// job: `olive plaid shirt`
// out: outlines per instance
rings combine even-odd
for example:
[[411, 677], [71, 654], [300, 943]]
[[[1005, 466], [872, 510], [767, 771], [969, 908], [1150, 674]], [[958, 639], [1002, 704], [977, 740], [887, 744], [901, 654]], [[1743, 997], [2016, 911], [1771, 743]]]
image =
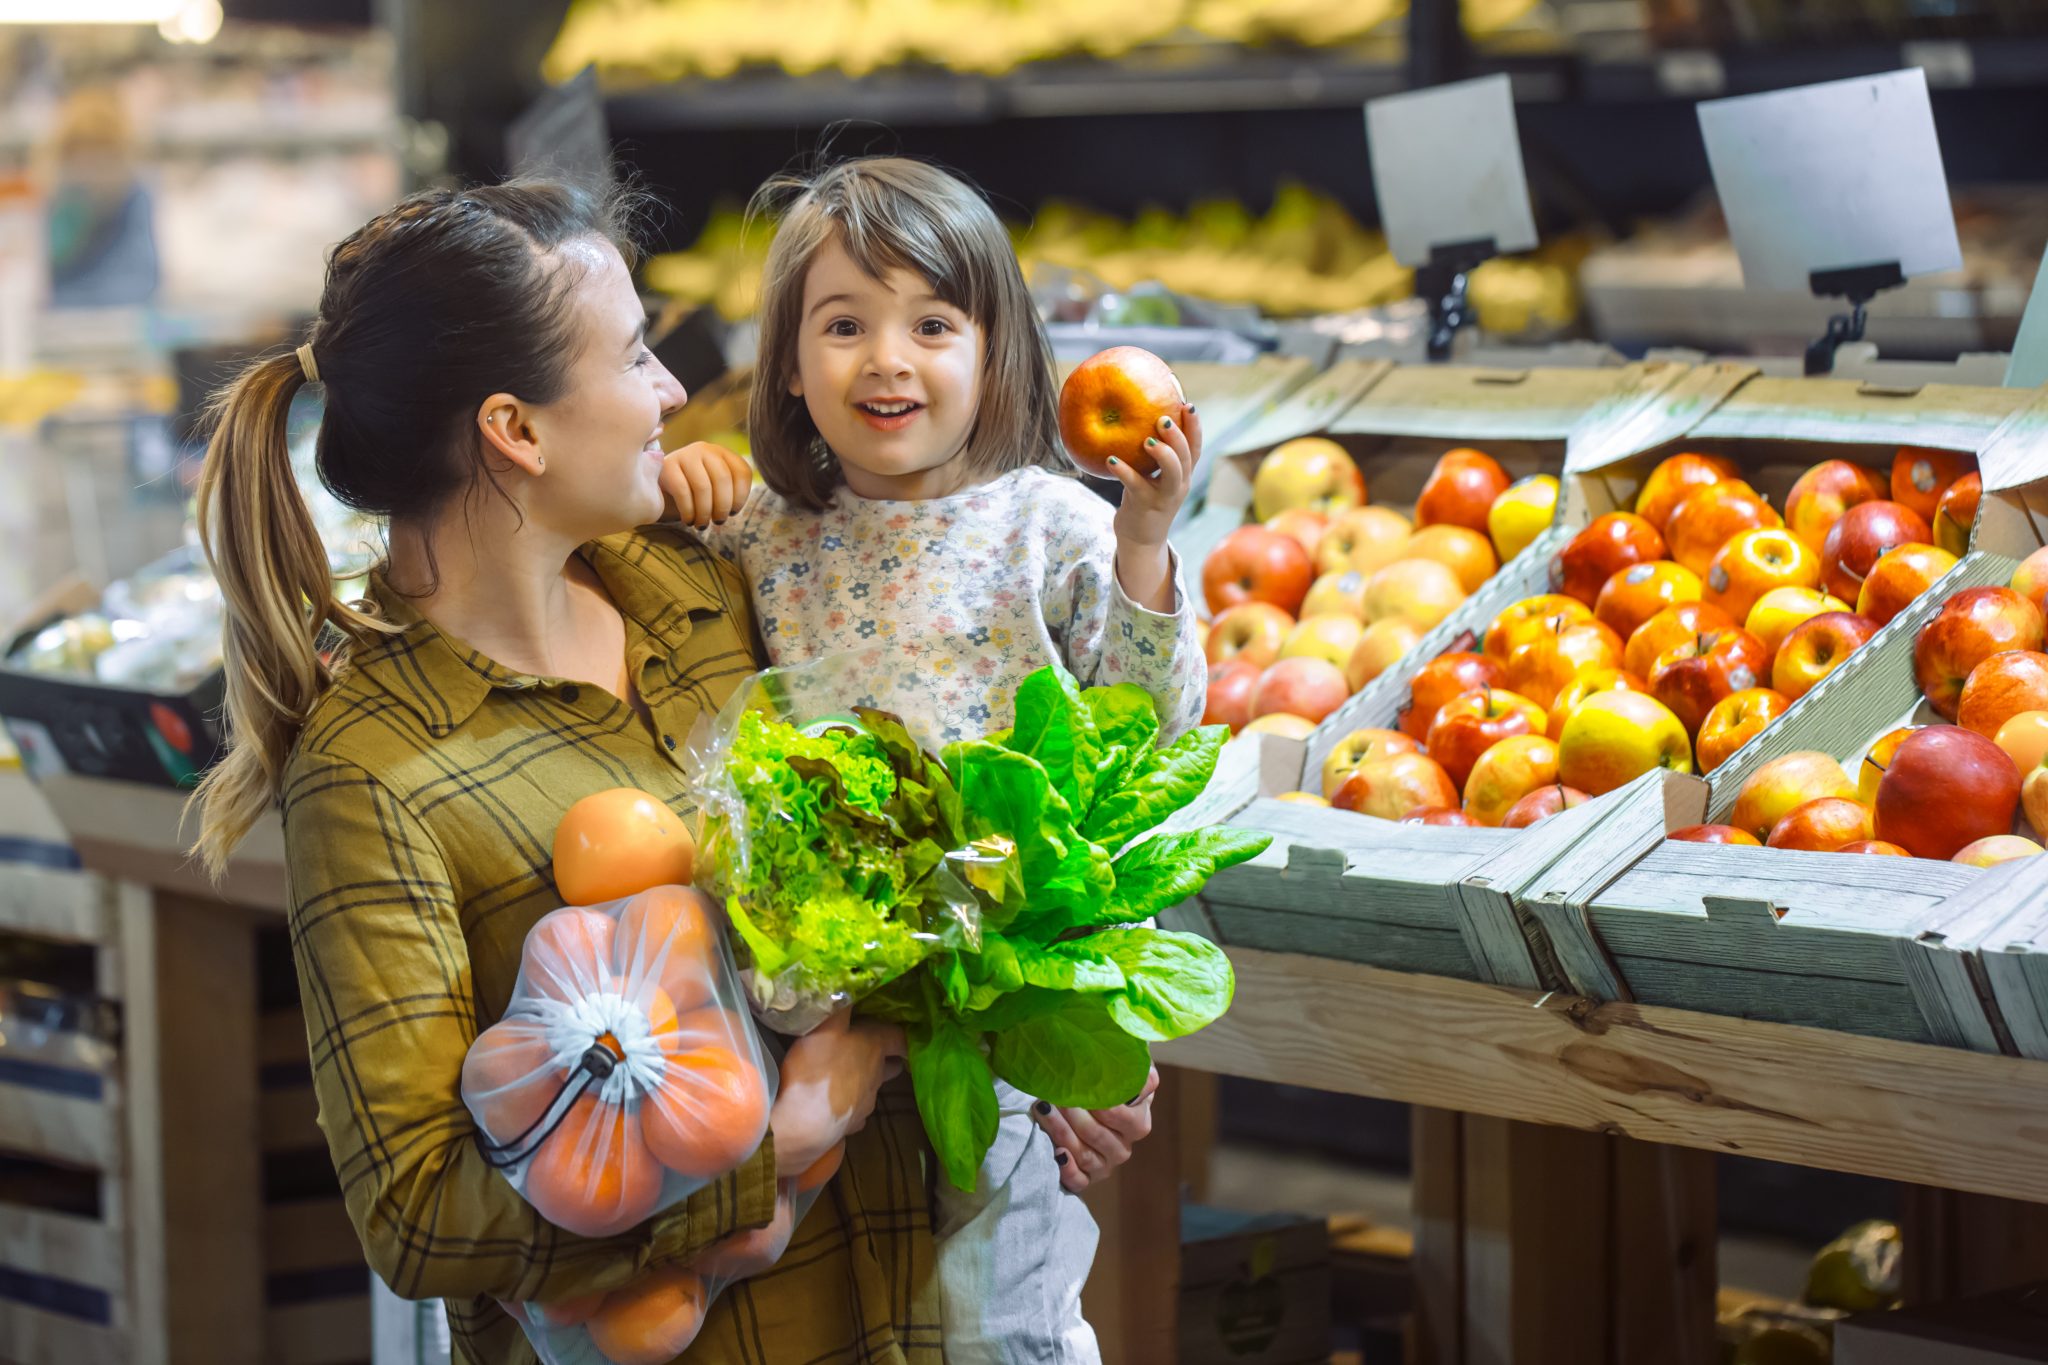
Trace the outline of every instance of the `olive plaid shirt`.
[[[514, 674], [440, 632], [378, 581], [371, 589], [385, 618], [404, 631], [362, 649], [312, 715], [284, 775], [293, 950], [302, 986], [321, 1124], [369, 1264], [403, 1297], [446, 1299], [459, 1360], [487, 1365], [534, 1360], [515, 1324], [492, 1300], [549, 1301], [619, 1287], [652, 1265], [689, 1259], [723, 1236], [771, 1220], [776, 1179], [772, 1137], [746, 1165], [628, 1234], [585, 1240], [546, 1224], [481, 1156], [458, 1083], [469, 1043], [507, 1007], [529, 927], [561, 903], [550, 876], [552, 831], [570, 804], [593, 791], [629, 784], [688, 810], [681, 755], [695, 720], [718, 707], [755, 666], [751, 609], [736, 571], [678, 532], [652, 531], [597, 542], [583, 551], [627, 621], [629, 667], [654, 726], [601, 688]], [[940, 1361], [923, 1133], [904, 1081], [893, 1083], [778, 1268], [722, 1294], [685, 1361], [758, 1365]]]

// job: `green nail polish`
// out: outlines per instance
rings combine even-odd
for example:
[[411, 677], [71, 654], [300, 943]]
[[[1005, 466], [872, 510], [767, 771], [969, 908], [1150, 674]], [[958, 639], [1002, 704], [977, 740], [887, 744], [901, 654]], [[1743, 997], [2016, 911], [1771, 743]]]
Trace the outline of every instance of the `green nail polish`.
[[1154, 438], [1147, 438], [1145, 444], [1147, 448], [1155, 447], [1160, 443]]
[[1116, 457], [1112, 456], [1107, 459], [1107, 464], [1114, 466], [1119, 464], [1120, 462]]

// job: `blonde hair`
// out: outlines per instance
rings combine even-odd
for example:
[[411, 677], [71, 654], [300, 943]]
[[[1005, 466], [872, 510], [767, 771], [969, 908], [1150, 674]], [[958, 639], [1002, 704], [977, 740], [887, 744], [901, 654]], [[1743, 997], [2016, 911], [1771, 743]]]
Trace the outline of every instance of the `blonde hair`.
[[1029, 294], [1009, 236], [984, 197], [957, 177], [926, 163], [896, 156], [848, 159], [809, 174], [791, 173], [772, 178], [755, 196], [749, 214], [780, 217], [763, 273], [758, 314], [758, 356], [750, 400], [749, 439], [756, 465], [769, 488], [798, 506], [821, 511], [843, 479], [841, 466], [817, 430], [803, 398], [793, 394], [805, 277], [817, 252], [836, 238], [858, 267], [877, 280], [893, 267], [920, 274], [940, 298], [974, 318], [985, 342], [980, 404], [964, 450], [969, 468], [989, 476], [1034, 464], [1071, 472], [1057, 430], [1057, 389], [1049, 342]]
[[562, 397], [582, 338], [573, 304], [574, 273], [561, 268], [556, 249], [570, 240], [603, 238], [633, 262], [632, 228], [645, 197], [629, 187], [595, 190], [559, 180], [536, 178], [414, 195], [359, 229], [332, 251], [305, 364], [291, 351], [254, 362], [212, 403], [213, 430], [199, 487], [199, 530], [225, 600], [224, 659], [229, 750], [203, 777], [194, 799], [202, 813], [195, 851], [215, 878], [255, 822], [280, 799], [283, 773], [305, 722], [332, 686], [349, 650], [391, 631], [389, 625], [336, 599], [326, 553], [294, 471], [288, 445], [288, 415], [294, 395], [317, 372], [326, 396], [317, 442], [318, 477], [344, 505], [393, 520], [422, 520], [491, 479], [473, 423], [482, 400], [501, 390], [544, 405]]

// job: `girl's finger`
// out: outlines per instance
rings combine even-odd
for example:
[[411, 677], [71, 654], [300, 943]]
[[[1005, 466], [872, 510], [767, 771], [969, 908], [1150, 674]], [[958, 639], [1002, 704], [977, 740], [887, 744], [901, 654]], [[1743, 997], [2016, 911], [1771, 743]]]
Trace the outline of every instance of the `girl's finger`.
[[1155, 439], [1171, 447], [1184, 464], [1190, 461], [1190, 448], [1186, 431], [1183, 425], [1171, 417], [1162, 417], [1159, 421], [1158, 428], [1153, 434]]
[[718, 446], [719, 454], [732, 476], [734, 491], [733, 511], [737, 511], [746, 502], [753, 479], [753, 472], [746, 460], [731, 450]]
[[1184, 404], [1180, 421], [1185, 433], [1186, 447], [1188, 454], [1187, 467], [1190, 473], [1201, 456], [1203, 434], [1200, 418], [1194, 406]]
[[1184, 453], [1168, 440], [1156, 439], [1147, 448], [1158, 466], [1158, 473], [1149, 480], [1163, 502], [1178, 503], [1186, 482]]
[[1127, 495], [1148, 496], [1152, 484], [1148, 477], [1140, 473], [1130, 464], [1122, 460], [1112, 457], [1109, 465], [1112, 476], [1123, 485]]
[[714, 455], [702, 462], [711, 490], [711, 502], [708, 508], [709, 518], [712, 522], [723, 522], [736, 507], [734, 487], [730, 467], [721, 459]]
[[678, 523], [691, 524], [694, 519], [694, 504], [688, 483], [681, 470], [681, 462], [672, 454], [665, 462], [658, 482], [670, 505], [667, 510], [671, 514], [668, 519]]
[[693, 515], [687, 519], [690, 525], [700, 526], [708, 524], [714, 514], [714, 493], [706, 462], [701, 459], [690, 459], [679, 462], [694, 501]]

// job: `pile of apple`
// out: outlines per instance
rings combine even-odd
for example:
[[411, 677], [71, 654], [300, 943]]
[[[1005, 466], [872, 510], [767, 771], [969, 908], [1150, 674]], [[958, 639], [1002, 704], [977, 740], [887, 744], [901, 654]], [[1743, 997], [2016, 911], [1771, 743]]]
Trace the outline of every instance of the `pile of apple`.
[[1980, 866], [2043, 852], [2040, 842], [2012, 833], [2018, 810], [2037, 836], [2048, 837], [2048, 654], [2043, 649], [2048, 630], [2048, 548], [2024, 560], [2007, 586], [1970, 588], [1952, 595], [1919, 631], [1914, 644], [1914, 675], [1928, 706], [1947, 723], [1897, 728], [1875, 740], [1853, 780], [1831, 755], [1811, 751], [1788, 754], [1760, 767], [1743, 786], [1726, 824], [1694, 826], [1671, 834], [1674, 839], [1835, 852], [1943, 859]]
[[1829, 460], [1803, 472], [1787, 496], [1782, 518], [1723, 456], [1676, 454], [1653, 469], [1630, 511], [1598, 516], [1561, 550], [1553, 577], [1558, 590], [1513, 604], [1491, 621], [1476, 649], [1445, 654], [1419, 670], [1399, 730], [1363, 729], [1342, 740], [1322, 772], [1323, 801], [1392, 820], [1519, 827], [1618, 787], [1653, 769], [1710, 772], [1790, 707], [1958, 561], [1974, 520], [1980, 480], [1963, 455], [1907, 447], [1896, 453], [1887, 487], [1875, 472], [1846, 460]]
[[1557, 479], [1543, 474], [1514, 484], [1495, 459], [1475, 449], [1453, 449], [1438, 459], [1415, 504], [1413, 521], [1389, 507], [1368, 504], [1366, 480], [1348, 451], [1333, 441], [1306, 436], [1275, 448], [1261, 463], [1254, 480], [1254, 523], [1235, 530], [1210, 553], [1203, 565], [1203, 590], [1212, 617], [1205, 643], [1210, 682], [1204, 723], [1305, 738], [1320, 722], [1397, 660], [1551, 523], [1559, 494]]

